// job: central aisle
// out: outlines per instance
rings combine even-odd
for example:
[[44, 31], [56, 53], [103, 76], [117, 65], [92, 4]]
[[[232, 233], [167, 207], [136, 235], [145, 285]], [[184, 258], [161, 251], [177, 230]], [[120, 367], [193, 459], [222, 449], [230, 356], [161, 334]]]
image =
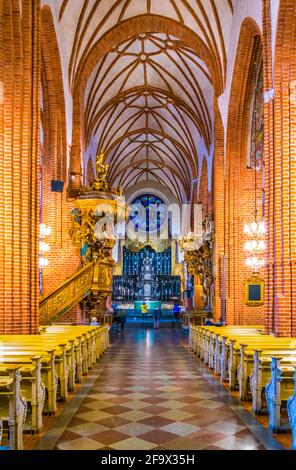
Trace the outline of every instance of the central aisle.
[[187, 338], [181, 331], [161, 330], [137, 330], [126, 330], [115, 342], [103, 360], [104, 367], [93, 387], [67, 428], [57, 443], [57, 448], [63, 450], [84, 450], [107, 449], [130, 450], [170, 449], [174, 450], [247, 449], [263, 449], [259, 442], [232, 410], [214, 390], [196, 368], [196, 361], [186, 349]]

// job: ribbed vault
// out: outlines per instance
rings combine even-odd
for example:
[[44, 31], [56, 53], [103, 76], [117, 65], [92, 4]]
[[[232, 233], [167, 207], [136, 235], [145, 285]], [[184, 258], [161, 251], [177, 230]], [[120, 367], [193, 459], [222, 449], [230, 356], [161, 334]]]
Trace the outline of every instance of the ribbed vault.
[[56, 23], [62, 39], [64, 75], [68, 78], [68, 85], [73, 97], [73, 137], [70, 170], [73, 190], [79, 188], [81, 157], [84, 153], [84, 181], [90, 166], [90, 157], [93, 164], [98, 151], [104, 151], [106, 160], [111, 165], [110, 184], [119, 184], [125, 189], [134, 184], [152, 181], [171, 187], [178, 199], [185, 202], [190, 199], [192, 182], [200, 177], [199, 165], [204, 155], [211, 156], [213, 148], [214, 96], [221, 94], [224, 88], [227, 63], [226, 53], [228, 49], [233, 15], [233, 0], [75, 0], [75, 6], [67, 0], [49, 1], [56, 13]]

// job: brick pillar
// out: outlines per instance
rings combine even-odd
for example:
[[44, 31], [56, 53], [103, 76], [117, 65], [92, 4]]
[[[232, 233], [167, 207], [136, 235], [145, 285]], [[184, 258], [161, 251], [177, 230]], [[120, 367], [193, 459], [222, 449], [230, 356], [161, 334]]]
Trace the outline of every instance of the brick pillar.
[[[229, 105], [226, 147], [226, 162], [225, 213], [225, 250], [226, 272], [226, 319], [229, 324], [260, 324], [264, 322], [264, 312], [262, 307], [256, 308], [245, 305], [244, 284], [251, 272], [245, 265], [244, 243], [246, 239], [243, 231], [245, 223], [250, 223], [254, 219], [255, 193], [255, 170], [247, 168], [248, 141], [250, 133], [249, 124], [252, 114], [253, 97], [262, 50], [259, 29], [252, 20], [246, 18], [242, 24], [232, 81]], [[260, 189], [257, 194], [257, 202], [258, 216], [260, 221], [262, 207]], [[257, 171], [258, 188], [260, 188], [262, 179], [261, 171]]]
[[[67, 178], [67, 152], [66, 127], [66, 117], [62, 70], [53, 17], [49, 6], [44, 6], [41, 12], [41, 34], [42, 56], [41, 74], [42, 96], [42, 123], [43, 135], [42, 158], [42, 222], [51, 227], [51, 235], [44, 240], [50, 245], [50, 250], [46, 255], [50, 265], [42, 270], [43, 288], [42, 292], [44, 296], [57, 289], [67, 277], [71, 276], [80, 266], [80, 260], [79, 251], [73, 244], [69, 234], [71, 226], [71, 219], [70, 215], [75, 206], [75, 202], [68, 201], [66, 188]], [[56, 193], [51, 191], [51, 180], [62, 180], [65, 184], [63, 193]]]
[[0, 333], [13, 334], [38, 333], [39, 313], [38, 243], [39, 221], [39, 139], [40, 123], [39, 114], [40, 62], [40, 0], [21, 0], [22, 12], [19, 0], [3, 0], [0, 4], [0, 77], [4, 91], [4, 100], [0, 100], [0, 303]]
[[[267, 124], [265, 145], [268, 150], [268, 158], [266, 158], [266, 209], [267, 231], [267, 255], [265, 308], [266, 314], [266, 328], [267, 332], [273, 331], [277, 336], [296, 336], [296, 315], [295, 311], [296, 291], [296, 220], [295, 216], [296, 202], [296, 167], [295, 163], [296, 147], [295, 137], [296, 133], [296, 63], [295, 52], [296, 30], [296, 5], [294, 0], [282, 0], [280, 4], [275, 55], [275, 69], [274, 74], [275, 100], [265, 104], [265, 120]], [[270, 31], [270, 17], [269, 2], [265, 1], [263, 7], [263, 22], [265, 37], [265, 58], [267, 75], [266, 89], [271, 88]]]
[[215, 294], [215, 299], [213, 309], [213, 315], [216, 321], [224, 314], [223, 304], [222, 280], [223, 262], [223, 258], [225, 250], [224, 241], [225, 243], [225, 212], [224, 208], [225, 200], [225, 191], [224, 162], [224, 129], [219, 110], [217, 101], [217, 97], [215, 100], [215, 149], [213, 165], [213, 182], [212, 186], [213, 196], [213, 207], [215, 234], [214, 239], [213, 262], [213, 270]]

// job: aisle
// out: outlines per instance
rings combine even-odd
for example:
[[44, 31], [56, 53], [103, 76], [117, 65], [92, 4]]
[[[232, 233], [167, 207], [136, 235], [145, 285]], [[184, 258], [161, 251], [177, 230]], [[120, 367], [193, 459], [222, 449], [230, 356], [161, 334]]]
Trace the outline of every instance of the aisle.
[[203, 450], [218, 449], [265, 449], [222, 398], [196, 368], [196, 361], [186, 349], [186, 339], [181, 331], [161, 330], [128, 330], [116, 340], [104, 360], [104, 367], [94, 385], [57, 443], [57, 448], [61, 450], [112, 449], [127, 450], [144, 449]]

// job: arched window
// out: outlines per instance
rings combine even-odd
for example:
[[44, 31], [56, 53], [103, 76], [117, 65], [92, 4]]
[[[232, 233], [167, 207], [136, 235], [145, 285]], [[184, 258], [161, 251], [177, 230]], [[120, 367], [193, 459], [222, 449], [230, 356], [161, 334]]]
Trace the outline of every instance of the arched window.
[[251, 118], [251, 131], [250, 146], [249, 167], [253, 169], [261, 169], [263, 161], [264, 155], [264, 111], [263, 68], [263, 63], [262, 59], [261, 59], [257, 68], [257, 75], [256, 84], [254, 92], [254, 96], [253, 107]]
[[132, 202], [133, 210], [129, 220], [134, 221], [135, 228], [137, 231], [148, 232], [154, 232], [160, 230], [161, 227], [166, 219], [166, 211], [163, 200], [157, 196], [152, 194], [143, 194], [135, 198]]

